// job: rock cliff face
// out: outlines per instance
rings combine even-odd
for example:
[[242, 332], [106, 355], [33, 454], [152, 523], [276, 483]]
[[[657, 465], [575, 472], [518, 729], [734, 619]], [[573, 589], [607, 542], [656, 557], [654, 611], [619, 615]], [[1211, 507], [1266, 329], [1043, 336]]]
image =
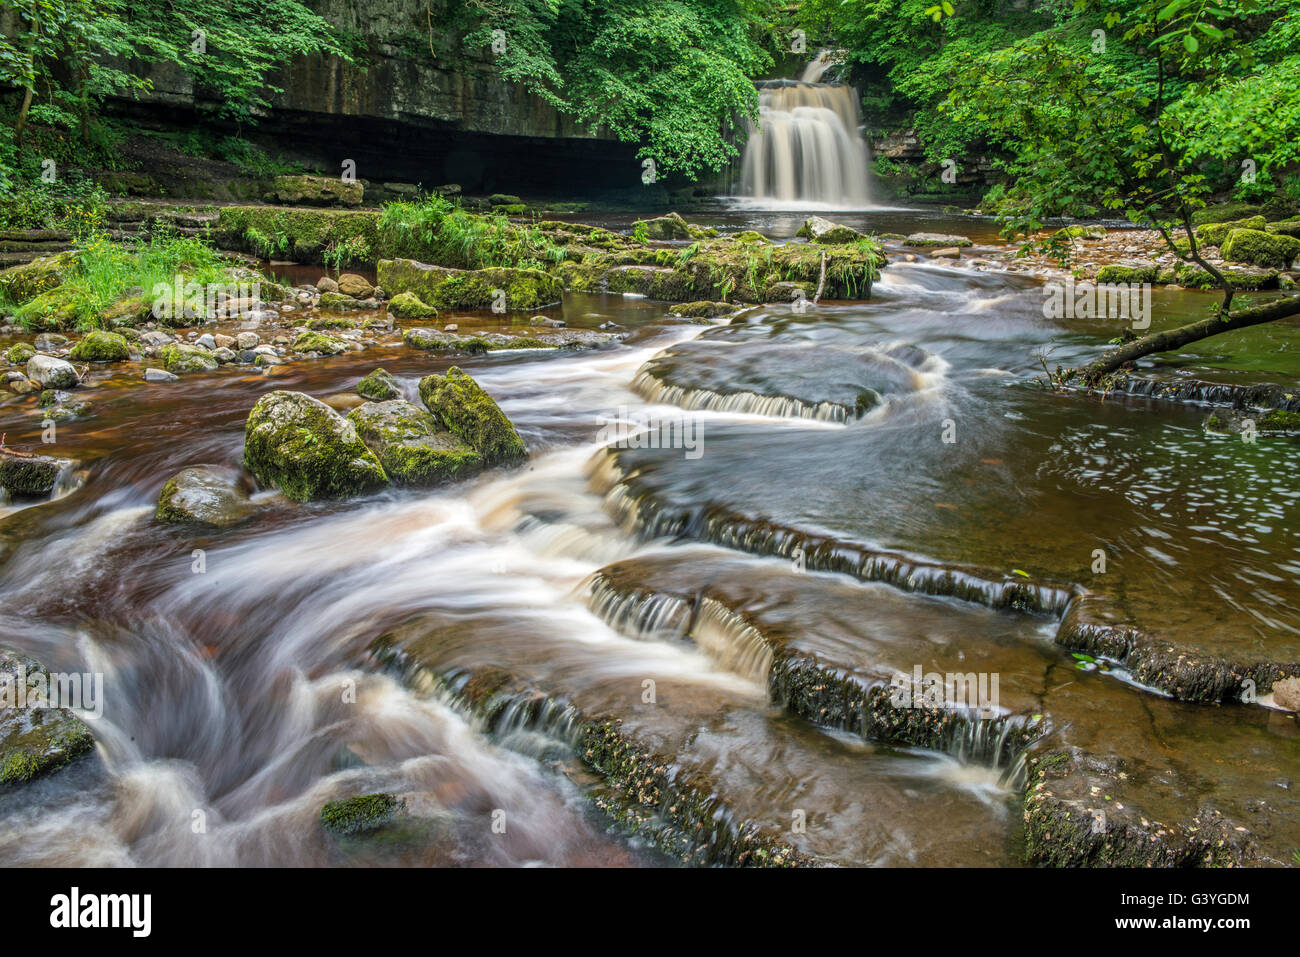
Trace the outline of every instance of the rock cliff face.
[[[316, 55], [298, 58], [271, 79], [284, 92], [268, 96], [274, 108], [252, 135], [273, 141], [274, 150], [331, 171], [351, 158], [361, 179], [419, 181], [428, 186], [459, 182], [467, 191], [520, 190], [554, 191], [556, 182], [574, 184], [566, 192], [637, 186], [641, 171], [634, 146], [613, 140], [606, 133], [584, 129], [518, 84], [501, 79], [490, 50], [466, 51], [457, 35], [428, 31], [430, 12], [434, 23], [445, 22], [445, 0], [434, 0], [429, 11], [424, 0], [372, 0], [361, 6], [349, 0], [309, 0], [311, 7], [335, 26], [355, 61]], [[144, 122], [177, 123], [212, 106], [180, 70], [159, 68], [152, 73], [154, 89], [135, 104], [122, 101], [120, 108]]]

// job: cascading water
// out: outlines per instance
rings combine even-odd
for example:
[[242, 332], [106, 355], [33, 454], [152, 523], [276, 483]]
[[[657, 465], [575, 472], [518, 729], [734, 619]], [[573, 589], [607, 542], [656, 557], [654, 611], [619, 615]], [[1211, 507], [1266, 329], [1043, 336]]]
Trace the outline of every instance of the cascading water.
[[850, 86], [818, 82], [832, 61], [824, 50], [806, 68], [800, 80], [767, 81], [759, 85], [759, 125], [750, 124], [741, 169], [741, 196], [770, 203], [814, 205], [841, 208], [863, 208], [870, 204], [867, 146], [860, 133], [856, 90]]

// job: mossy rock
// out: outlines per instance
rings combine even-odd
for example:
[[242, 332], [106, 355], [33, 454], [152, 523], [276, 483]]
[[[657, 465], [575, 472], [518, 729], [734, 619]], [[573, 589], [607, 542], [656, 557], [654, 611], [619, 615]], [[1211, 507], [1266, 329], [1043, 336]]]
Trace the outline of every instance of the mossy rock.
[[1263, 207], [1250, 203], [1234, 201], [1206, 207], [1202, 209], [1194, 211], [1191, 218], [1194, 226], [1231, 222], [1264, 214]]
[[273, 188], [263, 197], [269, 202], [291, 205], [324, 206], [359, 206], [363, 200], [364, 190], [363, 184], [359, 181], [345, 182], [340, 178], [308, 175], [282, 175], [275, 178]]
[[1300, 413], [1284, 410], [1268, 410], [1256, 419], [1256, 427], [1258, 431], [1269, 432], [1300, 432]]
[[14, 496], [47, 497], [52, 491], [60, 473], [71, 464], [70, 460], [41, 455], [17, 455], [5, 450], [0, 450], [0, 486]]
[[[1233, 269], [1220, 265], [1219, 270], [1232, 289], [1249, 291], [1276, 288], [1279, 284], [1279, 273], [1275, 270], [1244, 268]], [[1173, 277], [1167, 282], [1175, 282], [1188, 288], [1206, 290], [1219, 288], [1217, 280], [1207, 271], [1190, 263], [1183, 263], [1178, 266]]]
[[393, 399], [388, 401], [368, 402], [352, 410], [347, 416], [362, 440], [376, 454], [393, 484], [426, 487], [470, 477], [482, 467], [483, 459], [477, 452], [451, 433], [439, 429], [439, 424], [432, 414], [403, 399]]
[[480, 454], [485, 465], [514, 464], [523, 461], [527, 455], [527, 448], [513, 425], [490, 395], [470, 376], [453, 366], [443, 375], [434, 374], [421, 379], [418, 388], [422, 400], [438, 422]]
[[1221, 256], [1228, 261], [1246, 263], [1257, 266], [1276, 269], [1287, 269], [1300, 254], [1300, 239], [1293, 237], [1259, 230], [1238, 228], [1231, 231], [1221, 245]]
[[322, 292], [318, 300], [318, 307], [323, 310], [344, 311], [362, 311], [376, 308], [376, 306], [365, 301], [356, 299], [339, 292]]
[[753, 230], [746, 230], [734, 235], [735, 236], [728, 237], [737, 242], [749, 244], [769, 245], [773, 244], [773, 240], [758, 232]]
[[688, 318], [713, 318], [733, 312], [736, 308], [727, 302], [701, 301], [685, 303], [680, 303], [670, 307], [669, 312], [673, 315]]
[[47, 707], [53, 703], [42, 692], [49, 684], [49, 673], [42, 665], [25, 655], [6, 649], [0, 649], [0, 673], [6, 673], [11, 695], [17, 693], [16, 682], [24, 681], [28, 708], [0, 707], [0, 786], [25, 783], [38, 776], [61, 768], [74, 758], [93, 750], [94, 740], [87, 725], [66, 707]]
[[219, 365], [218, 360], [204, 347], [180, 343], [168, 343], [160, 349], [159, 356], [165, 369], [175, 374], [198, 373], [215, 371]]
[[1057, 230], [1054, 236], [1065, 239], [1094, 241], [1106, 238], [1107, 231], [1104, 227], [1092, 225], [1074, 224]]
[[363, 795], [343, 800], [327, 802], [321, 809], [320, 820], [322, 827], [328, 832], [337, 836], [353, 835], [375, 830], [392, 821], [403, 809], [403, 803], [391, 794], [381, 792]]
[[1261, 230], [1265, 228], [1265, 218], [1261, 215], [1245, 219], [1228, 222], [1207, 224], [1196, 228], [1195, 233], [1199, 243], [1209, 246], [1220, 246], [1233, 229], [1244, 229]]
[[1266, 224], [1266, 231], [1294, 237], [1300, 238], [1300, 217]]
[[25, 303], [58, 286], [79, 265], [79, 256], [74, 250], [38, 258], [30, 262], [0, 271], [0, 294], [17, 304]]
[[401, 292], [388, 301], [388, 312], [399, 319], [419, 319], [432, 318], [438, 315], [437, 309], [424, 303], [414, 292]]
[[76, 327], [79, 316], [77, 303], [68, 289], [63, 286], [56, 286], [28, 301], [17, 310], [17, 315], [26, 325], [57, 329], [72, 329]]
[[153, 302], [147, 297], [142, 295], [119, 300], [108, 307], [100, 315], [100, 319], [103, 324], [110, 327], [130, 327], [145, 322], [151, 317], [153, 309]]
[[125, 337], [117, 333], [98, 330], [88, 333], [74, 345], [70, 353], [70, 358], [76, 361], [99, 362], [123, 361], [129, 358], [130, 351], [129, 344]]
[[330, 356], [337, 355], [347, 350], [347, 344], [339, 339], [324, 335], [318, 332], [309, 331], [301, 334], [295, 339], [291, 347], [292, 352], [303, 353], [313, 352]]
[[534, 310], [562, 299], [563, 287], [559, 279], [541, 270], [508, 268], [504, 267], [473, 270], [460, 270], [430, 265], [407, 259], [380, 260], [378, 267], [379, 284], [394, 300], [402, 293], [413, 293], [421, 302], [439, 309], [487, 310], [500, 307], [507, 311]]
[[460, 336], [420, 327], [414, 327], [403, 330], [403, 340], [411, 347], [437, 353], [462, 353], [472, 355], [482, 355], [491, 349], [490, 343], [481, 337], [473, 336]]
[[396, 378], [382, 368], [377, 368], [359, 381], [356, 390], [362, 397], [374, 401], [382, 401], [399, 398], [403, 393]]
[[1108, 284], [1148, 283], [1155, 282], [1158, 278], [1160, 268], [1154, 265], [1138, 267], [1133, 267], [1114, 264], [1103, 265], [1097, 273], [1097, 283]]
[[501, 206], [523, 205], [523, 201], [519, 196], [511, 194], [493, 194], [488, 198], [489, 205], [494, 207]]
[[378, 459], [360, 439], [354, 425], [322, 402], [300, 392], [274, 391], [261, 397], [246, 420], [244, 460], [246, 466], [262, 483], [279, 488], [289, 498], [299, 501], [327, 498], [338, 498], [370, 492], [388, 484], [388, 478]]
[[256, 511], [241, 483], [239, 473], [235, 470], [214, 465], [199, 465], [184, 469], [165, 483], [160, 493], [155, 515], [157, 520], [165, 523], [217, 527], [226, 527], [238, 524]]
[[28, 360], [37, 353], [31, 343], [23, 342], [17, 342], [6, 351], [6, 357], [11, 364], [25, 365]]
[[818, 216], [806, 218], [797, 235], [808, 239], [812, 242], [826, 244], [835, 244], [850, 243], [863, 238], [861, 233], [849, 227], [838, 224]]
[[319, 316], [306, 321], [307, 329], [315, 330], [328, 329], [333, 330], [354, 329], [358, 323], [353, 319], [336, 316]]
[[675, 211], [663, 216], [646, 220], [638, 220], [633, 223], [633, 236], [643, 236], [649, 240], [667, 241], [672, 240], [704, 239], [718, 236], [717, 229], [690, 224]]

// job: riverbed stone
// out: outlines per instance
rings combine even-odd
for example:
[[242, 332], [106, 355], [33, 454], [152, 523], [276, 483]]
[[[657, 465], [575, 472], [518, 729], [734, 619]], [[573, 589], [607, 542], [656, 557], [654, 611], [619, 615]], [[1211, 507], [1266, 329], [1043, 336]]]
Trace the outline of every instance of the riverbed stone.
[[14, 496], [42, 497], [50, 494], [61, 471], [72, 464], [70, 460], [37, 454], [21, 455], [8, 450], [0, 450], [0, 486]]
[[36, 354], [36, 351], [30, 343], [24, 342], [17, 342], [6, 351], [6, 359], [12, 364], [20, 364], [25, 366], [28, 360]]
[[815, 243], [836, 244], [853, 242], [863, 237], [860, 232], [850, 227], [838, 224], [819, 216], [814, 216], [806, 219], [797, 234]]
[[70, 355], [73, 360], [87, 362], [100, 362], [123, 361], [129, 358], [130, 350], [129, 344], [125, 337], [118, 333], [99, 330], [89, 332], [73, 346]]
[[262, 396], [249, 414], [246, 424], [244, 460], [246, 466], [263, 484], [275, 486], [295, 501], [344, 497], [373, 491], [388, 484], [388, 477], [376, 456], [361, 440], [354, 425], [321, 401], [302, 393], [278, 390]]
[[63, 389], [75, 387], [79, 381], [75, 367], [68, 361], [48, 355], [38, 354], [28, 360], [26, 368], [28, 378], [37, 382], [44, 388], [58, 388]]
[[343, 294], [354, 298], [363, 300], [372, 296], [374, 292], [374, 285], [360, 275], [352, 273], [344, 273], [337, 280], [338, 291]]
[[159, 368], [151, 367], [144, 371], [143, 377], [146, 382], [171, 382], [176, 381], [180, 378], [175, 374]]
[[209, 351], [199, 346], [173, 342], [163, 346], [159, 351], [159, 355], [167, 371], [177, 374], [198, 373], [215, 371], [218, 367], [218, 361]]
[[420, 380], [418, 388], [422, 400], [438, 422], [480, 454], [485, 465], [514, 464], [527, 458], [527, 448], [513, 425], [490, 395], [471, 376], [452, 366], [445, 375], [432, 374]]
[[186, 468], [166, 482], [161, 490], [155, 515], [159, 521], [171, 524], [191, 524], [218, 527], [227, 527], [238, 523], [249, 517], [256, 510], [241, 482], [240, 473], [236, 470], [215, 465], [199, 465]]
[[482, 467], [482, 457], [464, 442], [440, 427], [433, 415], [403, 398], [385, 401], [368, 402], [352, 410], [346, 418], [355, 426], [363, 442], [375, 453], [394, 484], [417, 486], [430, 486], [469, 477]]
[[342, 340], [312, 331], [301, 333], [293, 342], [291, 347], [292, 351], [299, 353], [315, 352], [324, 355], [337, 355], [347, 350], [347, 345]]
[[38, 353], [51, 353], [60, 351], [69, 347], [71, 343], [70, 337], [57, 333], [47, 333], [36, 335], [33, 345]]
[[[49, 707], [49, 672], [34, 659], [13, 650], [0, 647], [0, 785], [22, 784], [38, 776], [61, 768], [74, 758], [93, 750], [94, 740], [87, 725], [69, 709]], [[82, 704], [104, 704], [83, 696]]]
[[1291, 677], [1274, 682], [1272, 691], [1274, 702], [1278, 707], [1291, 711], [1300, 711], [1300, 677]]
[[949, 247], [957, 247], [962, 248], [974, 245], [971, 240], [963, 236], [952, 234], [946, 234], [926, 232], [919, 232], [908, 235], [902, 245], [919, 248], [934, 247], [940, 248]]
[[424, 303], [414, 292], [401, 292], [388, 301], [388, 309], [390, 314], [398, 318], [407, 319], [420, 319], [436, 317], [438, 313], [437, 309]]
[[1221, 246], [1221, 254], [1225, 260], [1274, 269], [1287, 269], [1300, 255], [1300, 239], [1290, 236], [1253, 229], [1239, 229], [1229, 231]]
[[357, 393], [363, 397], [375, 401], [383, 401], [402, 397], [402, 391], [396, 378], [382, 368], [377, 368], [357, 382]]
[[237, 334], [235, 338], [237, 347], [241, 350], [250, 350], [256, 348], [261, 342], [260, 336], [255, 332], [245, 331]]

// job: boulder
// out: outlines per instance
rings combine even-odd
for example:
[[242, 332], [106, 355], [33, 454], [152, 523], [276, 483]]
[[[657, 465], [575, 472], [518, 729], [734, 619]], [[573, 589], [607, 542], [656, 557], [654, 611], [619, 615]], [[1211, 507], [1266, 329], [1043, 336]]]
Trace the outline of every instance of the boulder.
[[59, 351], [70, 346], [71, 340], [67, 336], [57, 333], [41, 333], [35, 337], [34, 347], [37, 352], [50, 353]]
[[394, 296], [388, 303], [388, 310], [390, 314], [398, 318], [407, 319], [420, 319], [436, 317], [438, 313], [437, 309], [424, 303], [414, 292], [403, 292]]
[[853, 242], [864, 237], [861, 233], [849, 227], [834, 223], [822, 217], [814, 216], [806, 219], [797, 235], [808, 239], [813, 242], [827, 244], [836, 244]]
[[1219, 246], [1231, 231], [1238, 228], [1258, 230], [1265, 229], [1266, 221], [1263, 215], [1228, 222], [1207, 224], [1198, 227], [1194, 230], [1199, 244], [1210, 246]]
[[333, 279], [327, 276], [323, 276], [317, 281], [316, 286], [318, 292], [323, 293], [328, 292], [333, 293], [337, 293], [339, 289], [338, 283]]
[[374, 286], [362, 276], [350, 273], [345, 273], [338, 278], [337, 282], [338, 292], [357, 299], [365, 299], [371, 297], [374, 291]]
[[6, 449], [0, 449], [0, 486], [15, 496], [44, 497], [51, 493], [61, 472], [72, 464], [70, 460], [35, 454], [18, 454]]
[[[33, 659], [9, 649], [0, 649], [0, 681], [6, 686], [5, 697], [16, 698], [21, 691], [24, 707], [0, 706], [0, 786], [25, 783], [35, 777], [61, 768], [74, 758], [93, 749], [94, 740], [86, 724], [67, 707], [50, 707], [63, 702], [49, 700], [49, 672]], [[104, 707], [104, 701], [94, 699], [96, 687], [83, 688], [81, 704], [91, 709]]]
[[360, 300], [339, 292], [322, 292], [318, 300], [318, 307], [323, 310], [346, 311], [358, 311], [379, 308], [379, 302], [372, 300]]
[[337, 355], [347, 350], [347, 344], [341, 340], [316, 332], [309, 331], [301, 334], [294, 341], [291, 347], [292, 351], [300, 353], [314, 352], [324, 355]]
[[527, 448], [513, 425], [496, 403], [473, 378], [453, 366], [443, 375], [432, 374], [421, 379], [418, 386], [421, 399], [439, 423], [481, 455], [485, 466], [523, 462], [527, 455]]
[[719, 234], [716, 229], [689, 224], [675, 211], [663, 216], [646, 220], [639, 220], [633, 223], [633, 236], [642, 236], [646, 239], [659, 241], [699, 239], [715, 237]]
[[174, 342], [164, 345], [158, 352], [166, 370], [175, 374], [197, 373], [215, 371], [218, 367], [218, 360], [203, 347]]
[[25, 365], [29, 359], [35, 355], [36, 351], [31, 344], [24, 342], [17, 342], [6, 351], [6, 357], [9, 362], [16, 365]]
[[129, 358], [130, 351], [129, 344], [125, 337], [117, 333], [98, 330], [88, 333], [73, 346], [70, 355], [73, 360], [87, 362], [101, 362], [122, 361]]
[[389, 479], [378, 459], [361, 440], [354, 425], [319, 400], [298, 392], [274, 391], [261, 397], [246, 420], [244, 460], [246, 466], [262, 483], [277, 487], [289, 498], [298, 501], [326, 498], [338, 498], [373, 491], [386, 485]]
[[175, 374], [159, 368], [147, 368], [144, 372], [143, 377], [145, 382], [171, 382], [176, 381], [180, 378]]
[[563, 291], [562, 281], [538, 269], [492, 268], [473, 270], [461, 270], [429, 265], [408, 259], [379, 260], [378, 267], [379, 283], [394, 299], [403, 292], [413, 293], [421, 302], [439, 309], [467, 309], [488, 310], [498, 306], [506, 311], [535, 310], [543, 306], [560, 301]]
[[26, 370], [28, 378], [37, 382], [44, 388], [66, 389], [75, 387], [79, 380], [74, 366], [68, 361], [47, 355], [37, 354], [28, 359]]
[[1291, 711], [1300, 711], [1300, 677], [1293, 677], [1276, 681], [1273, 686], [1272, 691], [1274, 702], [1278, 707]]
[[255, 511], [237, 470], [213, 465], [199, 465], [184, 469], [165, 483], [160, 493], [155, 517], [162, 522], [174, 524], [192, 524], [216, 527], [227, 527], [243, 521]]
[[376, 454], [392, 482], [402, 485], [429, 486], [472, 476], [483, 464], [480, 454], [448, 431], [439, 429], [437, 420], [430, 413], [403, 399], [393, 399], [388, 401], [368, 402], [352, 410], [347, 417], [365, 444]]
[[288, 205], [325, 206], [360, 206], [365, 189], [359, 181], [345, 182], [340, 178], [308, 175], [282, 175], [275, 178], [273, 188], [264, 195], [266, 202]]
[[1261, 230], [1237, 228], [1230, 231], [1221, 245], [1221, 255], [1227, 261], [1247, 263], [1252, 265], [1276, 269], [1288, 269], [1300, 254], [1300, 239], [1278, 233], [1271, 233]]
[[965, 248], [973, 245], [972, 241], [965, 237], [957, 235], [923, 232], [909, 234], [903, 241], [904, 246], [925, 248], [930, 247], [936, 247], [940, 248], [949, 247]]
[[358, 394], [367, 399], [378, 401], [401, 398], [402, 391], [396, 378], [382, 368], [377, 368], [359, 381], [356, 390]]

